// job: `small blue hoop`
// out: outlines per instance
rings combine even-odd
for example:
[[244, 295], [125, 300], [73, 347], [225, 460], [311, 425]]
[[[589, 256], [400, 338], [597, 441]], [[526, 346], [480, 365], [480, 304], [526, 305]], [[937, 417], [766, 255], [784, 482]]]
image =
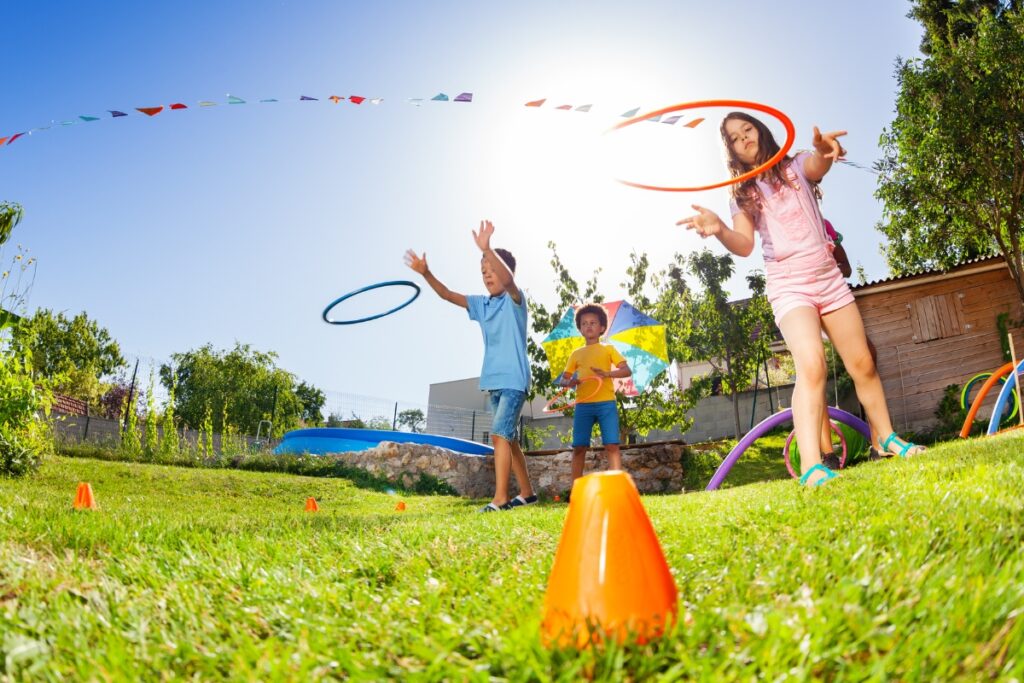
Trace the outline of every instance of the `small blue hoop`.
[[[325, 323], [336, 325], [350, 325], [374, 320], [394, 313], [411, 304], [420, 294], [420, 287], [412, 281], [402, 280], [404, 281], [388, 281], [366, 286], [346, 294], [330, 303], [324, 310], [322, 316]], [[337, 321], [328, 319], [328, 315], [332, 308], [344, 301], [359, 294], [372, 290], [390, 286], [408, 286], [415, 290], [413, 295], [406, 301], [396, 307], [382, 313], [358, 319]]]

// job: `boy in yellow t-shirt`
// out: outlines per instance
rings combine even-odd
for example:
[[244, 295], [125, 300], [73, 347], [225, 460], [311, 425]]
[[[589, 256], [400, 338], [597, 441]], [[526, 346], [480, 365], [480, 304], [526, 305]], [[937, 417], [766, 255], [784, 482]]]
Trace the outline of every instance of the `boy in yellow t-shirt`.
[[[590, 304], [579, 308], [575, 315], [576, 325], [586, 341], [586, 345], [572, 353], [560, 381], [563, 386], [583, 386], [578, 391], [573, 423], [573, 442], [572, 475], [573, 480], [582, 476], [594, 422], [599, 422], [602, 440], [608, 455], [609, 467], [613, 470], [621, 470], [621, 456], [619, 446], [619, 422], [612, 378], [626, 378], [632, 374], [627, 362], [613, 346], [599, 343], [608, 325], [607, 313], [602, 306]], [[595, 381], [586, 379], [594, 376], [602, 378], [600, 387], [594, 392]]]

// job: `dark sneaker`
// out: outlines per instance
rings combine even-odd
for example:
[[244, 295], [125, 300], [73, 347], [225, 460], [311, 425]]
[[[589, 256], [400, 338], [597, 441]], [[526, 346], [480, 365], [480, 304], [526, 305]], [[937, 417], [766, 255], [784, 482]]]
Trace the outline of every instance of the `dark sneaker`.
[[512, 509], [512, 505], [510, 503], [506, 503], [500, 506], [495, 506], [492, 502], [483, 507], [478, 510], [478, 512], [482, 513], [502, 511], [507, 511]]
[[838, 471], [841, 466], [839, 456], [833, 452], [832, 453], [822, 454], [822, 463], [831, 470]]
[[535, 494], [525, 498], [520, 495], [518, 495], [510, 501], [508, 505], [512, 508], [535, 504], [538, 502], [538, 498]]

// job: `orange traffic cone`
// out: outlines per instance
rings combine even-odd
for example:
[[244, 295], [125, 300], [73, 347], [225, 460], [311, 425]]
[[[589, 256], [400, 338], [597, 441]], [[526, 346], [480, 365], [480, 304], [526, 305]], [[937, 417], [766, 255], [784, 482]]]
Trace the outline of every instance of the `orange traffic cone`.
[[677, 611], [677, 589], [655, 533], [631, 477], [624, 471], [597, 473], [577, 479], [571, 492], [568, 513], [549, 579], [544, 604], [542, 635], [545, 643], [582, 648], [606, 636], [621, 642], [632, 637], [640, 644], [663, 634], [674, 622]]
[[406, 510], [406, 505], [404, 501], [399, 501], [396, 505], [395, 510], [400, 512]]
[[305, 512], [319, 512], [319, 507], [317, 502], [314, 497], [308, 497], [305, 504]]
[[73, 506], [74, 510], [91, 509], [97, 509], [98, 505], [96, 504], [90, 484], [85, 482], [80, 482], [78, 486]]

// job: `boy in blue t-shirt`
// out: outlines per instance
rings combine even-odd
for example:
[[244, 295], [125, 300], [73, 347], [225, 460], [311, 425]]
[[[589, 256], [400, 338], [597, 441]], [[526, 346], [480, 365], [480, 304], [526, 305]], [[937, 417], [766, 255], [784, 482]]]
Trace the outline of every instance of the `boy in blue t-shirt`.
[[[426, 255], [419, 256], [411, 250], [406, 251], [405, 264], [422, 276], [441, 298], [468, 310], [469, 318], [480, 323], [484, 339], [485, 349], [479, 389], [488, 391], [493, 417], [491, 437], [493, 443], [496, 487], [493, 499], [480, 512], [505, 510], [538, 502], [529, 478], [525, 457], [516, 439], [519, 415], [524, 404], [530, 376], [526, 342], [527, 332], [527, 307], [524, 293], [514, 283], [515, 259], [508, 251], [489, 247], [494, 228], [490, 221], [481, 221], [479, 232], [473, 231], [474, 241], [482, 252], [481, 273], [488, 295], [465, 295], [451, 291], [432, 274], [426, 262]], [[519, 488], [519, 495], [509, 501], [508, 489], [510, 474], [514, 472]]]

